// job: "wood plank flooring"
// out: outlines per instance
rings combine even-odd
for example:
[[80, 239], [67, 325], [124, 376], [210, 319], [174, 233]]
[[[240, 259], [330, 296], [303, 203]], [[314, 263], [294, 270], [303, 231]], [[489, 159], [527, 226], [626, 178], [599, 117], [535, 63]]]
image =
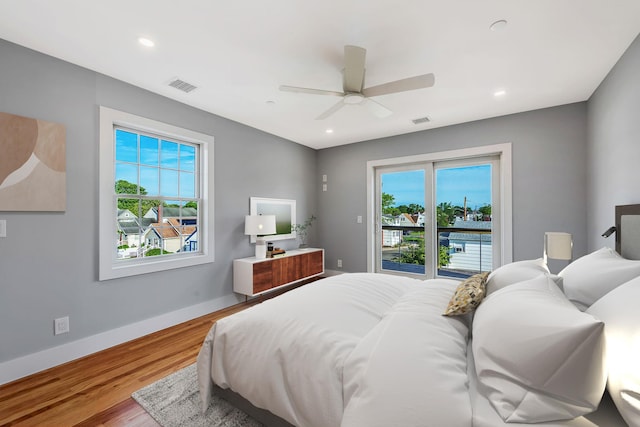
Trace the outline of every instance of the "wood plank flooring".
[[135, 391], [195, 362], [200, 347], [209, 329], [215, 321], [261, 301], [260, 297], [216, 312], [79, 359], [15, 381], [0, 387], [0, 426], [63, 426], [155, 427], [159, 425], [129, 396]]

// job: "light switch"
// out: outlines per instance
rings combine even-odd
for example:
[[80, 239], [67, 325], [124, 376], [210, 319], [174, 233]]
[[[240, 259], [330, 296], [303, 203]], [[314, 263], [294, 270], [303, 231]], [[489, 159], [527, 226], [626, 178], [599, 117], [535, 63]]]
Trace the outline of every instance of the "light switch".
[[363, 217], [361, 216], [357, 216], [357, 222], [358, 224], [362, 223]]
[[327, 190], [327, 184], [323, 184], [322, 189], [323, 192], [326, 192]]
[[322, 175], [322, 180], [323, 182], [327, 182], [327, 175], [325, 174]]
[[5, 237], [7, 236], [6, 221], [7, 220], [0, 220], [0, 237]]

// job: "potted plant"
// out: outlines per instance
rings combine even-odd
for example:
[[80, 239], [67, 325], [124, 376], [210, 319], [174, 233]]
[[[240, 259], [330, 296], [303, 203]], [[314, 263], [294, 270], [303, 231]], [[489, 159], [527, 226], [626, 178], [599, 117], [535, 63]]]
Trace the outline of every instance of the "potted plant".
[[292, 225], [292, 231], [296, 231], [296, 235], [300, 242], [299, 248], [308, 248], [307, 242], [308, 232], [311, 227], [313, 222], [317, 218], [313, 215], [307, 219], [304, 223], [300, 224], [296, 224]]

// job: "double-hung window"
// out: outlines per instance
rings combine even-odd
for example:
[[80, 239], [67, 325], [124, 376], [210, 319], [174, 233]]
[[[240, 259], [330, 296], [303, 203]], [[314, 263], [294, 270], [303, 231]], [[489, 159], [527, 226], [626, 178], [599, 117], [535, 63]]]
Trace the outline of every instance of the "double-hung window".
[[213, 171], [213, 137], [107, 108], [101, 106], [100, 116], [100, 280], [165, 270], [213, 261], [212, 185], [209, 179]]

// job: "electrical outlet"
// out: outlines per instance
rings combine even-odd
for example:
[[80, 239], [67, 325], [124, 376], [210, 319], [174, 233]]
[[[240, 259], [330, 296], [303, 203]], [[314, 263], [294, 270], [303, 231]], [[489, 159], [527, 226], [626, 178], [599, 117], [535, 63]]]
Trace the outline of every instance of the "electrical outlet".
[[68, 316], [60, 318], [54, 319], [54, 335], [64, 334], [69, 332], [69, 318]]
[[337, 266], [338, 268], [342, 268], [343, 264], [342, 263], [342, 259], [338, 259], [337, 262]]
[[0, 237], [7, 237], [7, 224], [6, 220], [0, 220]]

